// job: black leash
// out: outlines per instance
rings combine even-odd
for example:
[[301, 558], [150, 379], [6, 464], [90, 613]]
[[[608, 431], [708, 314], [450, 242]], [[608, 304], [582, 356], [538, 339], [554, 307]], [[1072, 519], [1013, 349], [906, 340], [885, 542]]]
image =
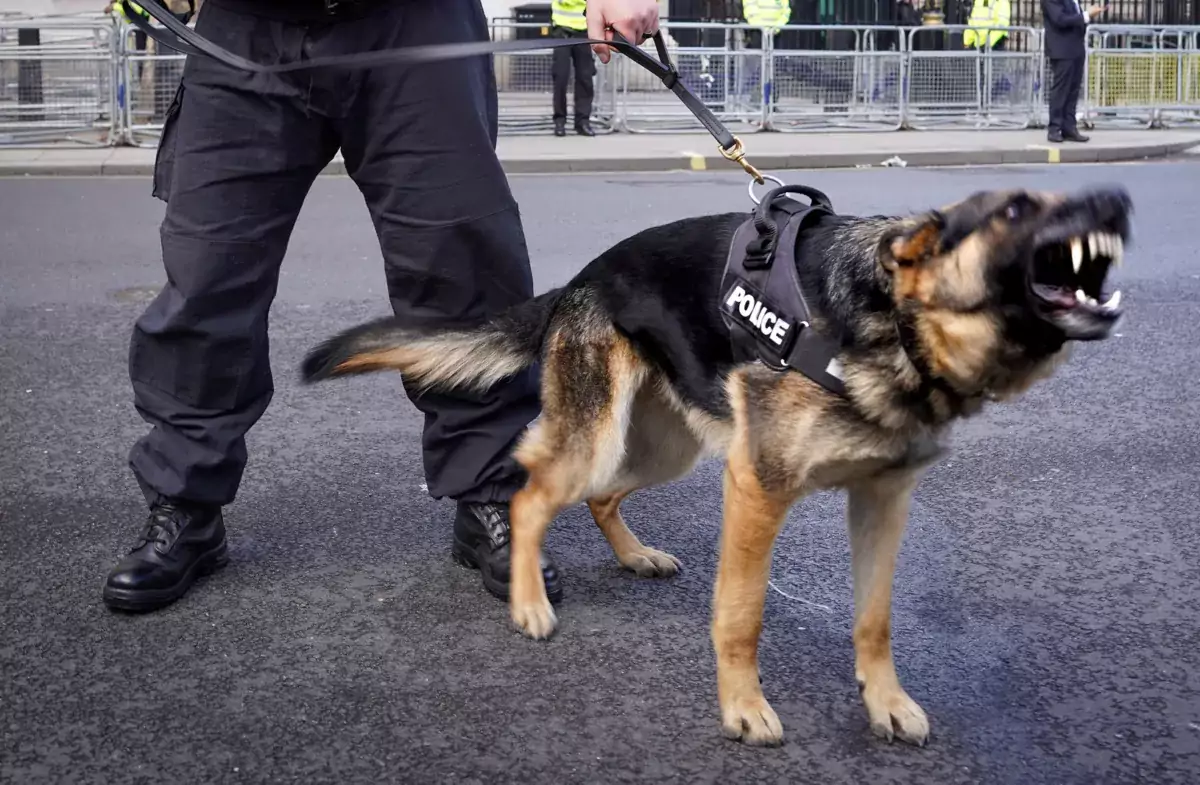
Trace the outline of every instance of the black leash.
[[266, 65], [246, 59], [214, 43], [180, 21], [166, 8], [151, 1], [141, 7], [167, 30], [160, 30], [128, 7], [126, 0], [119, 0], [132, 23], [159, 44], [187, 55], [207, 56], [236, 69], [256, 73], [281, 73], [325, 67], [369, 67], [383, 64], [428, 62], [494, 53], [601, 44], [614, 48], [654, 75], [675, 94], [718, 143], [721, 154], [727, 159], [739, 164], [759, 185], [764, 182], [763, 176], [745, 158], [743, 145], [683, 83], [669, 56], [661, 31], [653, 36], [659, 59], [654, 59], [613, 29], [613, 41], [586, 39], [525, 39], [417, 46], [324, 57], [290, 63]]

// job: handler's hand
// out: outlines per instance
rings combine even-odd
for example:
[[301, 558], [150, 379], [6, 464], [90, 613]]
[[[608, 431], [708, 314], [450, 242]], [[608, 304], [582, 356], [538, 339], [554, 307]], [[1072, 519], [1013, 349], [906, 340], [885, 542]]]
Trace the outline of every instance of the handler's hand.
[[[588, 37], [594, 40], [613, 40], [612, 31], [605, 29], [611, 25], [632, 44], [640, 45], [646, 36], [652, 35], [658, 31], [659, 15], [659, 8], [657, 0], [589, 0], [586, 7], [586, 15], [588, 27]], [[606, 63], [610, 62], [612, 48], [604, 45], [592, 45], [601, 62]]]

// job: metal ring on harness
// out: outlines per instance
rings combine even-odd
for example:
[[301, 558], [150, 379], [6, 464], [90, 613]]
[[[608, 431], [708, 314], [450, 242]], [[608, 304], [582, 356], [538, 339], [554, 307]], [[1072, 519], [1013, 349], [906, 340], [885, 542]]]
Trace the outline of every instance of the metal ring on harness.
[[[755, 205], [759, 205], [761, 203], [759, 198], [755, 197], [754, 189], [757, 182], [756, 180], [752, 179], [748, 186], [748, 191], [750, 198]], [[784, 186], [783, 181], [771, 175], [762, 175], [763, 179], [773, 182], [780, 187]]]

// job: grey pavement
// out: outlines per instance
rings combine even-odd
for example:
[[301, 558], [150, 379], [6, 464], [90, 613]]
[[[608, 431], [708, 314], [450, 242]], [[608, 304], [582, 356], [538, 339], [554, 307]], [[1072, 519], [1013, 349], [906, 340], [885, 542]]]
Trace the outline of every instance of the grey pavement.
[[[944, 130], [872, 132], [739, 133], [745, 145], [748, 159], [762, 170], [897, 166], [959, 166], [966, 165], [1115, 162], [1166, 157], [1200, 146], [1200, 130], [1185, 129], [1127, 130], [1102, 129], [1090, 132], [1091, 142], [1050, 144], [1040, 130]], [[589, 138], [574, 135], [559, 139], [549, 134], [502, 135], [498, 145], [499, 156], [510, 174], [589, 172], [651, 172], [684, 170], [737, 171], [736, 165], [722, 158], [715, 140], [702, 133], [611, 133]], [[0, 176], [43, 175], [147, 175], [152, 171], [155, 155], [154, 147], [59, 147], [0, 149]], [[345, 174], [340, 156], [325, 169], [328, 175]]]
[[[1168, 163], [800, 172], [787, 177], [825, 190], [842, 212], [908, 211], [955, 200], [981, 185], [1063, 187], [1122, 180], [1136, 200], [1136, 240], [1117, 276], [1130, 312], [1118, 338], [1081, 348], [1060, 375], [1017, 403], [992, 409], [959, 429], [953, 453], [918, 490], [898, 570], [893, 628], [899, 676], [933, 721], [928, 748], [889, 745], [871, 737], [854, 683], [848, 550], [841, 497], [823, 493], [794, 509], [776, 550], [761, 647], [765, 691], [785, 725], [784, 747], [754, 750], [720, 738], [708, 620], [720, 511], [719, 464], [705, 463], [691, 478], [629, 498], [625, 518], [646, 542], [677, 554], [685, 571], [671, 581], [641, 581], [622, 573], [584, 508], [566, 511], [551, 530], [547, 545], [567, 573], [560, 634], [550, 643], [528, 642], [510, 629], [504, 607], [449, 558], [450, 507], [422, 493], [417, 413], [389, 375], [301, 388], [295, 370], [306, 348], [337, 330], [387, 311], [382, 262], [366, 210], [352, 182], [334, 177], [316, 183], [291, 243], [270, 324], [277, 397], [250, 439], [251, 461], [240, 496], [228, 512], [232, 563], [177, 604], [145, 618], [112, 615], [99, 600], [104, 576], [145, 516], [125, 455], [143, 427], [132, 407], [125, 369], [130, 325], [162, 281], [156, 225], [163, 211], [143, 178], [21, 178], [0, 184], [0, 783], [610, 783], [614, 782], [999, 783], [1021, 785], [1193, 784], [1200, 781], [1200, 542], [1196, 469], [1200, 462], [1200, 266], [1194, 251], [1200, 160]], [[540, 291], [567, 279], [593, 255], [640, 228], [696, 213], [748, 207], [743, 176], [708, 173], [515, 177]]]

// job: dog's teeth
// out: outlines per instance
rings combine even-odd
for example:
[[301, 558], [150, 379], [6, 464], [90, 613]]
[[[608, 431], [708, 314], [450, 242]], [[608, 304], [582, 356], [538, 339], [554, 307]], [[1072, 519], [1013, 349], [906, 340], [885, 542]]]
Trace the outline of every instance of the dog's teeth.
[[1088, 298], [1085, 292], [1081, 289], [1077, 289], [1075, 293], [1076, 300], [1079, 302], [1086, 302]]
[[1123, 240], [1118, 236], [1113, 236], [1111, 239], [1111, 254], [1114, 266], [1119, 266], [1121, 263], [1123, 255]]
[[1073, 267], [1075, 273], [1079, 273], [1082, 265], [1083, 253], [1082, 239], [1079, 237], [1073, 237], [1070, 242]]
[[1101, 236], [1096, 233], [1090, 233], [1088, 236], [1088, 250], [1090, 259], [1094, 259], [1101, 254]]
[[1104, 308], [1111, 310], [1115, 310], [1119, 305], [1121, 298], [1121, 291], [1117, 289], [1103, 305]]

